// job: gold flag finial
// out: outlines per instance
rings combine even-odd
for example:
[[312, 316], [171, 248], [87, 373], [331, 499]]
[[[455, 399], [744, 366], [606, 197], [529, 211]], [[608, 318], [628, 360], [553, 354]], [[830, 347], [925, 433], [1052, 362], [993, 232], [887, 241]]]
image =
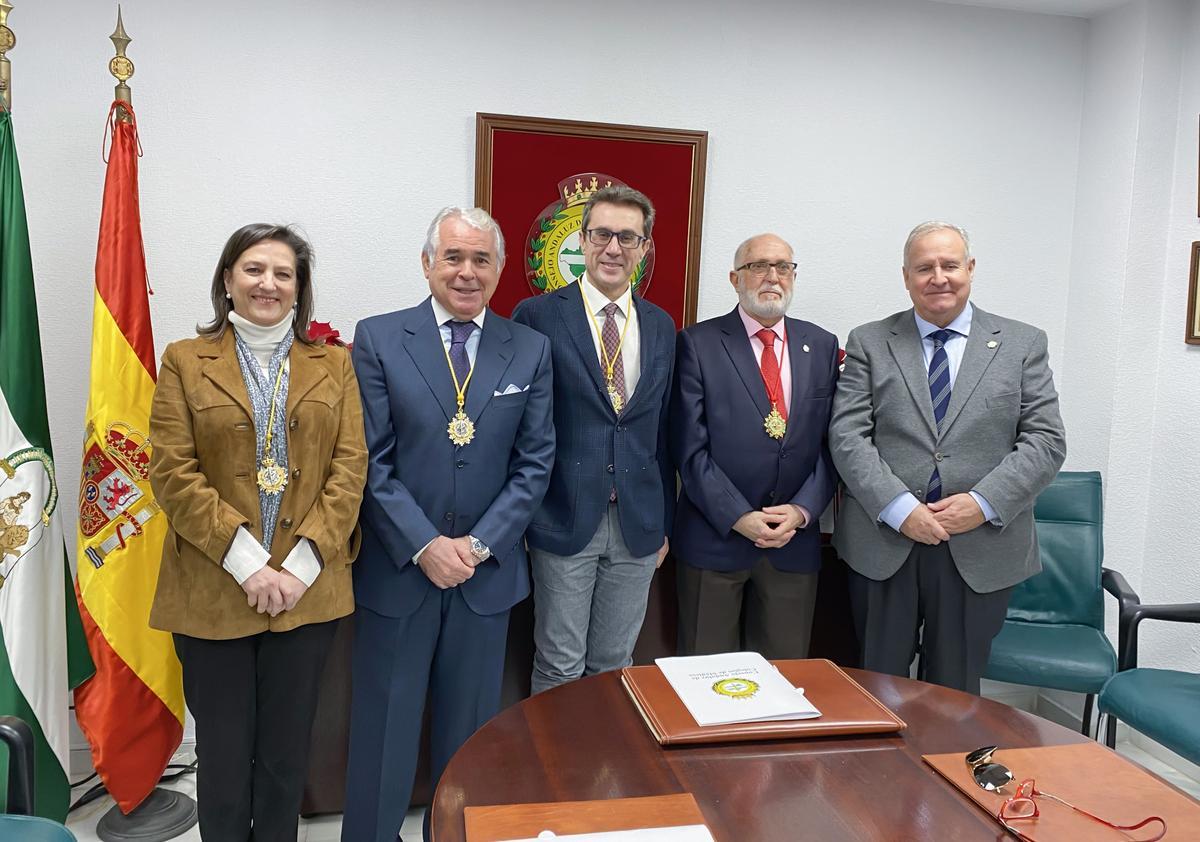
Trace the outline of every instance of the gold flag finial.
[[[127, 82], [134, 74], [134, 64], [125, 54], [128, 46], [132, 40], [124, 29], [120, 5], [118, 5], [118, 17], [115, 31], [110, 37], [117, 54], [109, 62], [109, 73], [116, 78], [118, 83], [115, 87], [115, 100], [131, 103], [131, 91]], [[118, 118], [127, 122], [130, 118], [128, 112], [122, 108], [118, 108]], [[7, 0], [0, 0], [1, 4]]]
[[3, 101], [3, 107], [7, 110], [11, 108], [11, 65], [6, 53], [16, 45], [16, 36], [7, 25], [8, 14], [14, 7], [6, 0], [0, 0], [0, 97]]

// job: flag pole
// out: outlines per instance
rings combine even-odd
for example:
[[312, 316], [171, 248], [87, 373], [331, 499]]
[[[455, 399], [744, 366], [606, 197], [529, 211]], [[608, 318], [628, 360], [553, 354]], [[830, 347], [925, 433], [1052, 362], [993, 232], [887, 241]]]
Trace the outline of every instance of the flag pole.
[[7, 26], [7, 17], [14, 6], [6, 0], [0, 0], [0, 97], [3, 101], [4, 110], [11, 110], [11, 63], [7, 56], [7, 52], [16, 46], [16, 37], [12, 30]]
[[[118, 101], [132, 104], [131, 90], [127, 82], [133, 76], [135, 71], [133, 62], [126, 56], [126, 49], [132, 40], [124, 29], [120, 5], [118, 5], [118, 16], [116, 28], [110, 37], [117, 54], [111, 59], [108, 66], [110, 74], [118, 80], [114, 90], [114, 99]], [[118, 112], [118, 118], [124, 122], [130, 122], [131, 118], [127, 110], [119, 107]], [[0, 0], [1, 5], [6, 0]]]

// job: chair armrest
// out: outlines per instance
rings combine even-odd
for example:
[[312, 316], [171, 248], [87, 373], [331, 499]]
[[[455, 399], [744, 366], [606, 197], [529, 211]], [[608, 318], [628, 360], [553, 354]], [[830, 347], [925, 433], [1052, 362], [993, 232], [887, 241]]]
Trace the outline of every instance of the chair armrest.
[[1120, 670], [1137, 667], [1137, 631], [1141, 620], [1161, 620], [1175, 622], [1200, 623], [1200, 603], [1183, 603], [1179, 604], [1136, 605], [1129, 610], [1127, 627], [1122, 637], [1121, 644], [1122, 653], [1119, 665]]
[[0, 716], [0, 741], [6, 745], [8, 750], [8, 768], [7, 813], [17, 815], [33, 815], [34, 744], [32, 731], [27, 723], [15, 716]]
[[1129, 585], [1124, 576], [1118, 571], [1107, 568], [1102, 568], [1101, 584], [1103, 589], [1116, 598], [1118, 602], [1118, 669], [1124, 669], [1121, 665], [1127, 661], [1126, 642], [1129, 637], [1128, 632], [1131, 614], [1140, 603], [1140, 597]]

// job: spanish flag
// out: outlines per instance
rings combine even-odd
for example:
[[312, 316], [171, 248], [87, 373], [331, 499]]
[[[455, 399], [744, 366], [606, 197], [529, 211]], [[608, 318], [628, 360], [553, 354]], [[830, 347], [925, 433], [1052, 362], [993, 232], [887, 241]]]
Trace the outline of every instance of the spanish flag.
[[153, 497], [148, 478], [151, 443], [148, 438], [150, 408], [156, 380], [155, 355], [148, 299], [148, 284], [140, 226], [137, 165], [139, 142], [131, 104], [119, 101], [110, 107], [109, 124], [112, 140], [104, 191], [96, 262], [91, 365], [79, 503], [77, 595], [96, 675], [75, 691], [77, 721], [91, 746], [95, 769], [123, 813], [128, 814], [151, 793], [181, 741], [184, 711], [181, 671], [170, 634], [149, 628], [148, 620], [158, 576], [167, 519]]

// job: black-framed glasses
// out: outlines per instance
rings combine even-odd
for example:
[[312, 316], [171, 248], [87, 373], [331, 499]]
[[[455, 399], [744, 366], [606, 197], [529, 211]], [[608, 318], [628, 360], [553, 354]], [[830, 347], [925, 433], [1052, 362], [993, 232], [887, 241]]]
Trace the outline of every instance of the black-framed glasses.
[[[1003, 828], [1023, 842], [1037, 842], [1010, 823], [1037, 819], [1041, 813], [1036, 799], [1045, 798], [1069, 808], [1073, 811], [1107, 827], [1126, 832], [1138, 830], [1155, 823], [1159, 826], [1158, 831], [1139, 842], [1156, 842], [1164, 837], [1167, 829], [1165, 820], [1158, 816], [1150, 816], [1135, 824], [1129, 825], [1120, 825], [1102, 818], [1055, 795], [1037, 789], [1034, 778], [1026, 778], [1018, 784], [1013, 794], [1005, 799], [994, 814]], [[1013, 774], [1006, 766], [991, 760], [997, 746], [986, 746], [968, 753], [965, 759], [977, 784], [987, 791], [1004, 795], [1003, 787], [1014, 780]]]
[[778, 278], [784, 279], [792, 277], [797, 269], [798, 264], [794, 262], [780, 261], [776, 262], [760, 261], [754, 261], [736, 267], [735, 271], [747, 270], [755, 277], [765, 277], [773, 268]]
[[631, 249], [638, 247], [644, 242], [648, 240], [648, 238], [631, 231], [614, 232], [603, 228], [592, 228], [584, 231], [588, 240], [596, 246], [607, 246], [615, 236], [618, 243], [622, 248]]

